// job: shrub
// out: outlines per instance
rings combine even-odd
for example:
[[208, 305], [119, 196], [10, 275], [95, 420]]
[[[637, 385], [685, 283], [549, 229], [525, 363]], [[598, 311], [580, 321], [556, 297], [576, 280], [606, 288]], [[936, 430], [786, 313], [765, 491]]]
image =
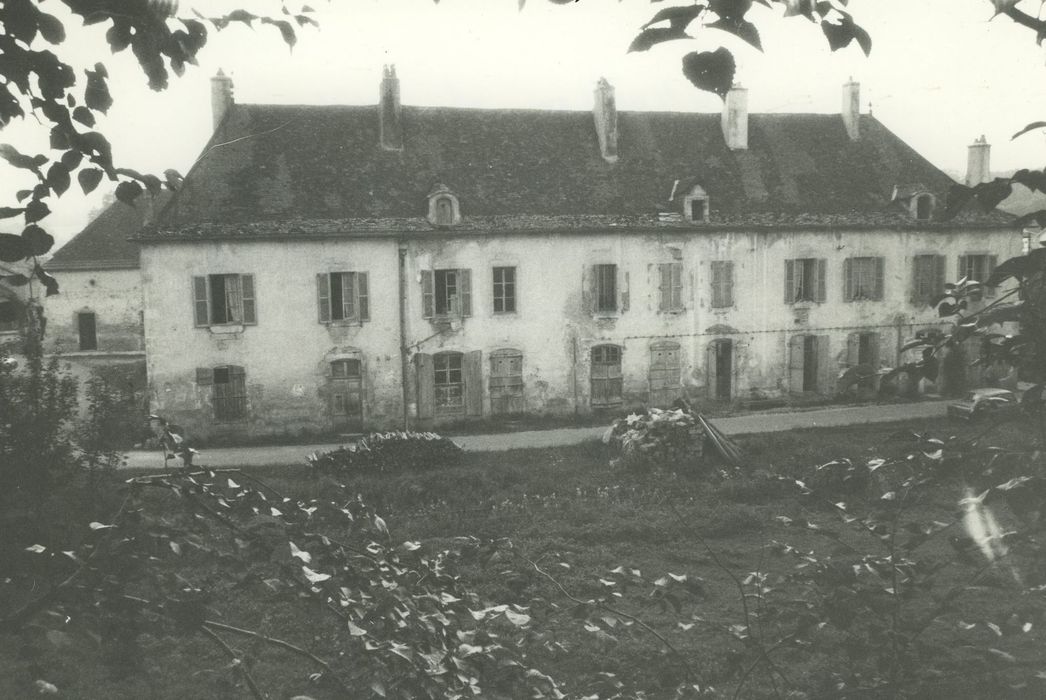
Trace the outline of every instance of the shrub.
[[691, 411], [681, 408], [666, 410], [651, 408], [614, 421], [603, 437], [603, 441], [617, 448], [621, 456], [611, 462], [611, 466], [623, 465], [648, 469], [668, 466], [697, 465], [702, 458], [705, 435], [696, 415]]
[[308, 458], [309, 464], [316, 470], [330, 472], [390, 472], [442, 468], [460, 463], [462, 449], [452, 441], [433, 432], [396, 431], [384, 433], [373, 433], [330, 452], [310, 454]]

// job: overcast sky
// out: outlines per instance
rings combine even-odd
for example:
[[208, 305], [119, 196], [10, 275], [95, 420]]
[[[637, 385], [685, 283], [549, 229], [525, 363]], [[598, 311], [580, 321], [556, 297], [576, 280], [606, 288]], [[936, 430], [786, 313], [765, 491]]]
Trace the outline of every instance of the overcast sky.
[[[818, 27], [800, 18], [785, 19], [757, 5], [750, 14], [762, 31], [765, 54], [714, 29], [698, 33], [697, 41], [668, 42], [645, 53], [625, 53], [637, 30], [662, 4], [639, 0], [584, 0], [567, 6], [529, 0], [521, 12], [517, 0], [309, 0], [321, 28], [301, 30], [299, 44], [290, 52], [273, 28], [233, 28], [214, 35], [194, 66], [165, 93], [150, 92], [129, 51], [112, 57], [99, 31], [86, 30], [57, 51], [65, 58], [107, 62], [116, 103], [99, 127], [110, 137], [118, 164], [155, 173], [171, 166], [185, 172], [210, 135], [210, 78], [219, 67], [233, 77], [238, 102], [308, 104], [371, 104], [376, 101], [382, 63], [396, 63], [404, 104], [590, 110], [595, 80], [604, 75], [616, 88], [619, 109], [718, 112], [720, 99], [695, 89], [680, 75], [680, 59], [686, 52], [728, 46], [739, 60], [738, 80], [748, 88], [752, 112], [838, 112], [841, 85], [851, 76], [862, 84], [862, 106], [942, 169], [964, 172], [967, 145], [983, 132], [992, 144], [993, 171], [1046, 165], [1046, 137], [1035, 133], [1011, 143], [1010, 135], [1030, 121], [1046, 120], [1046, 55], [1030, 34], [1003, 17], [993, 20], [989, 0], [851, 0], [854, 17], [873, 37], [870, 59], [855, 46], [831, 53]], [[82, 227], [101, 197], [81, 198], [75, 185], [46, 222], [61, 244]], [[5, 128], [0, 139], [32, 153], [46, 150], [48, 133], [31, 120]], [[276, 0], [181, 0], [182, 13], [195, 6], [206, 14], [233, 7], [279, 14]], [[0, 168], [4, 206], [13, 191], [29, 183], [20, 172]], [[46, 1], [49, 11], [60, 14], [60, 4]], [[1034, 13], [1041, 3], [1027, 0], [1024, 4]]]

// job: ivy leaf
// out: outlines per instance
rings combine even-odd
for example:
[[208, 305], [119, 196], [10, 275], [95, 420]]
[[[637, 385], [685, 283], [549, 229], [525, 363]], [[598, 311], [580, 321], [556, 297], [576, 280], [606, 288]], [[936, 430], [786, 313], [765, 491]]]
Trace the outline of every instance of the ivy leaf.
[[30, 223], [38, 221], [48, 216], [51, 212], [47, 204], [39, 200], [32, 201], [26, 206], [25, 217], [26, 222]]
[[118, 200], [130, 206], [134, 206], [135, 200], [143, 193], [143, 188], [136, 182], [125, 181], [118, 184], [115, 191], [115, 195]]
[[79, 183], [84, 194], [88, 194], [94, 190], [100, 182], [103, 176], [102, 170], [95, 168], [86, 168], [78, 172], [77, 177]]
[[749, 21], [739, 18], [722, 18], [706, 26], [731, 33], [745, 41], [761, 51], [763, 50], [761, 43], [761, 39], [756, 25]]
[[653, 18], [641, 27], [641, 29], [647, 29], [653, 25], [664, 21], [668, 21], [672, 29], [682, 31], [706, 9], [705, 5], [699, 4], [683, 6], [665, 8], [657, 12]]
[[61, 156], [60, 163], [70, 172], [79, 166], [82, 161], [83, 156], [81, 152], [74, 150], [70, 150]]
[[733, 84], [736, 66], [732, 53], [721, 47], [711, 52], [692, 52], [683, 57], [683, 74], [699, 89], [715, 93], [724, 99]]
[[61, 162], [54, 162], [48, 170], [45, 180], [46, 183], [57, 195], [61, 195], [69, 188], [71, 180], [69, 171]]
[[29, 257], [29, 249], [27, 244], [23, 238], [17, 235], [6, 233], [0, 233], [0, 261], [7, 262], [17, 262]]
[[654, 27], [642, 30], [634, 39], [628, 48], [628, 52], [646, 51], [657, 44], [673, 40], [693, 38], [684, 32], [681, 28], [669, 27]]
[[31, 255], [42, 255], [48, 252], [54, 245], [54, 238], [40, 227], [34, 224], [26, 227], [22, 232], [21, 236], [26, 243]]

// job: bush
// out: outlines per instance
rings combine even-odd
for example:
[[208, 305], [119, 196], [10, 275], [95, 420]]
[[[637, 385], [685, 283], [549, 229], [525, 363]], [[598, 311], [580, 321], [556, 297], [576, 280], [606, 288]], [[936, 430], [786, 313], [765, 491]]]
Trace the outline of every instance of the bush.
[[390, 472], [441, 468], [459, 464], [463, 450], [452, 441], [432, 432], [396, 431], [384, 433], [373, 433], [333, 451], [309, 454], [308, 462], [316, 470], [328, 472]]
[[692, 411], [681, 408], [666, 410], [651, 408], [639, 413], [632, 413], [624, 418], [616, 419], [604, 435], [603, 441], [617, 448], [621, 456], [611, 462], [611, 466], [632, 466], [646, 469], [669, 466], [697, 465], [702, 458], [705, 433], [697, 417]]

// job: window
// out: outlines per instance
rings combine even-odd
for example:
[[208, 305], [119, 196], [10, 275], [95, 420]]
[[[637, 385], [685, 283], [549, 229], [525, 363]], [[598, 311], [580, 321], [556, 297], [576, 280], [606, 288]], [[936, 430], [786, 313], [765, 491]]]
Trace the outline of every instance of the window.
[[435, 394], [435, 407], [438, 412], [449, 413], [463, 412], [465, 403], [463, 371], [463, 357], [461, 353], [440, 353], [433, 356], [433, 363]]
[[940, 255], [925, 254], [913, 256], [912, 302], [918, 304], [930, 304], [943, 293], [945, 282], [945, 257]]
[[81, 312], [77, 314], [77, 320], [80, 351], [88, 351], [97, 350], [96, 317], [95, 313], [91, 312]]
[[935, 203], [933, 195], [927, 194], [921, 194], [916, 197], [915, 202], [915, 216], [918, 221], [927, 221], [931, 219]]
[[689, 217], [691, 222], [703, 222], [706, 218], [706, 201], [702, 199], [692, 199], [690, 202], [690, 206]]
[[435, 203], [435, 224], [439, 226], [449, 226], [453, 224], [454, 218], [452, 201], [447, 197], [439, 197]]
[[502, 349], [491, 352], [489, 387], [491, 406], [491, 413], [496, 414], [509, 414], [520, 413], [524, 412], [523, 391], [522, 364], [523, 357], [520, 351], [512, 349]]
[[221, 422], [235, 421], [245, 419], [247, 415], [247, 398], [244, 368], [230, 365], [211, 368], [197, 368], [197, 385], [202, 386], [211, 386], [212, 403], [215, 420]]
[[193, 277], [195, 320], [195, 326], [235, 324], [256, 325], [255, 295], [253, 275], [245, 274], [219, 274]]
[[683, 310], [683, 285], [682, 281], [683, 271], [683, 263], [661, 263], [659, 267], [659, 310], [663, 312], [673, 312]]
[[369, 306], [368, 275], [364, 272], [333, 272], [317, 274], [319, 317], [319, 323], [338, 322], [363, 322], [369, 320]]
[[958, 265], [958, 271], [960, 279], [965, 278], [971, 281], [976, 281], [982, 284], [985, 295], [994, 297], [994, 288], [988, 287], [986, 283], [994, 269], [996, 265], [996, 256], [984, 254], [969, 255], [959, 256]]
[[590, 372], [591, 390], [590, 402], [593, 407], [606, 407], [618, 405], [622, 402], [622, 386], [621, 347], [613, 345], [600, 345], [592, 348], [591, 355], [591, 368]]
[[733, 295], [733, 261], [713, 261], [711, 265], [712, 281], [712, 294], [711, 307], [716, 308], [723, 308], [733, 306], [734, 302]]
[[[709, 198], [707, 192], [699, 185], [695, 185], [683, 195], [683, 215], [686, 220], [693, 223], [704, 223], [709, 221]], [[672, 200], [677, 197], [677, 189], [679, 182], [677, 181], [673, 187]]]
[[461, 217], [459, 203], [455, 194], [445, 185], [440, 183], [435, 185], [428, 195], [428, 220], [434, 226], [442, 228], [450, 227], [460, 222]]
[[878, 301], [883, 299], [884, 292], [883, 287], [884, 265], [884, 259], [880, 257], [856, 257], [845, 260], [844, 271], [844, 300], [849, 301], [874, 300]]
[[428, 318], [453, 317], [464, 317], [471, 316], [471, 271], [466, 269], [441, 269], [422, 272], [423, 300], [423, 317]]
[[594, 299], [596, 312], [617, 312], [617, 287], [616, 280], [618, 267], [614, 264], [599, 264], [593, 266]]
[[789, 342], [789, 390], [796, 393], [805, 392], [826, 392], [830, 391], [834, 367], [832, 366], [829, 354], [829, 336], [798, 335], [791, 338]]
[[516, 267], [493, 267], [493, 313], [516, 313]]
[[799, 259], [785, 260], [785, 303], [806, 302], [824, 302], [826, 298], [826, 263], [824, 259], [803, 258]]

